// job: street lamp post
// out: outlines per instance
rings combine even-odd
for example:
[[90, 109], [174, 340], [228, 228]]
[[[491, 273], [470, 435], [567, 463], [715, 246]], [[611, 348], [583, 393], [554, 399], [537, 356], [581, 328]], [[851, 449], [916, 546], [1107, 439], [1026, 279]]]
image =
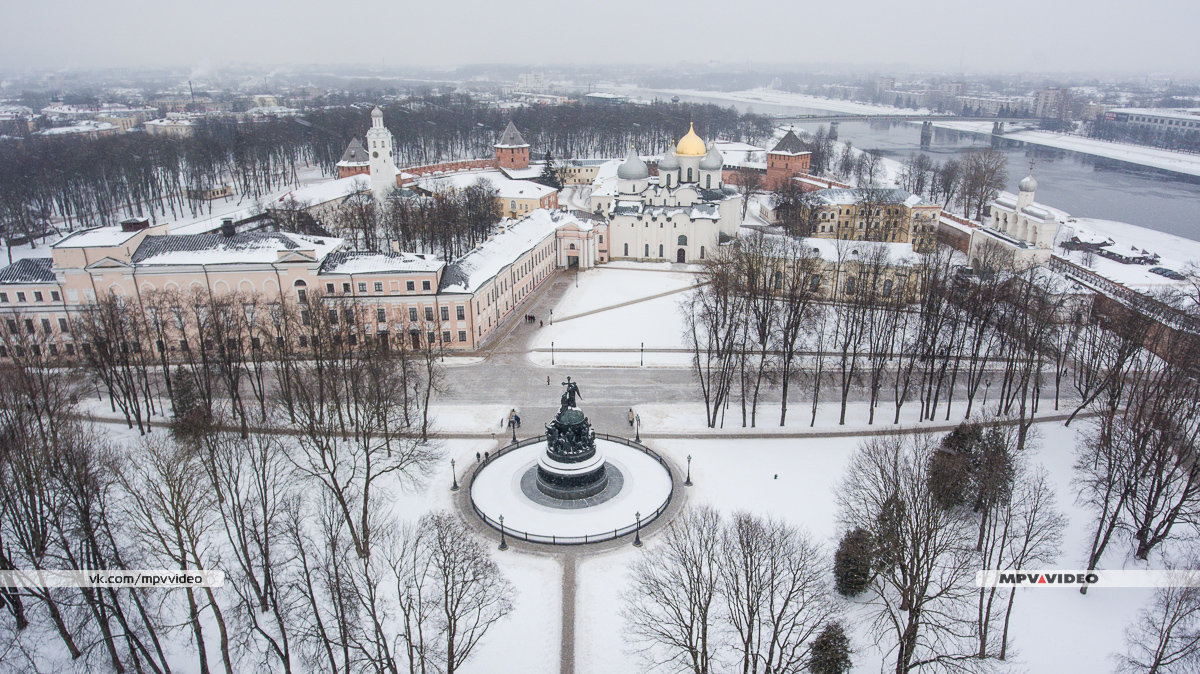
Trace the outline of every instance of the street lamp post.
[[640, 437], [640, 414], [635, 416], [636, 431], [635, 436], [635, 442], [639, 443], [641, 442]]
[[504, 519], [503, 515], [500, 515], [498, 519], [500, 524], [501, 536], [501, 541], [499, 546], [499, 550], [503, 551], [508, 549], [505, 536]]
[[456, 479], [455, 460], [452, 458], [450, 462], [452, 467], [452, 478], [453, 482], [452, 484], [451, 491], [455, 491], [459, 490], [459, 486]]
[[552, 367], [555, 363], [555, 356], [554, 351], [555, 347], [555, 343], [552, 341], [551, 347], [552, 363]]
[[692, 459], [692, 455], [689, 454], [687, 457], [687, 474], [684, 485], [687, 486], [693, 486], [690, 476], [690, 470]]
[[640, 539], [640, 510], [634, 514], [637, 521], [635, 532], [635, 539], [633, 543], [633, 547], [642, 547], [642, 543]]
[[517, 443], [515, 417], [510, 419], [509, 423], [512, 430], [512, 443], [515, 444]]
[[640, 360], [639, 364], [640, 366], [644, 366], [644, 342], [645, 341], [641, 342], [640, 351]]

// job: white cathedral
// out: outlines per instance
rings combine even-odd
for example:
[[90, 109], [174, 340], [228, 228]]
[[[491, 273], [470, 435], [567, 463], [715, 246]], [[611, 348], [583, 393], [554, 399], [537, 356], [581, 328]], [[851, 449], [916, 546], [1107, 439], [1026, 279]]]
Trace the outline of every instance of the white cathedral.
[[1039, 184], [1030, 174], [1019, 182], [1017, 196], [1001, 195], [990, 204], [990, 217], [983, 227], [972, 230], [969, 251], [973, 266], [978, 264], [985, 246], [996, 247], [1012, 255], [1015, 263], [1020, 267], [1048, 263], [1052, 255], [1054, 242], [1059, 223], [1051, 210], [1035, 202], [1035, 194]]
[[709, 258], [720, 243], [735, 236], [740, 225], [737, 190], [724, 184], [722, 177], [723, 157], [714, 145], [706, 145], [692, 127], [678, 142], [674, 152], [665, 153], [658, 163], [658, 176], [650, 176], [649, 167], [632, 149], [617, 170], [616, 188], [612, 194], [593, 194], [592, 209], [609, 217], [609, 249], [611, 259], [632, 259], [648, 261], [696, 262]]

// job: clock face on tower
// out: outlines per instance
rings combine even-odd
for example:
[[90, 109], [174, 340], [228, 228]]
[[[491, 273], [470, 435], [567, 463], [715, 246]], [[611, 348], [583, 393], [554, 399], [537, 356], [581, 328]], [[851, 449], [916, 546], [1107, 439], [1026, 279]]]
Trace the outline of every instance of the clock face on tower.
[[372, 155], [374, 158], [378, 158], [379, 156], [379, 155], [378, 151], [373, 151]]

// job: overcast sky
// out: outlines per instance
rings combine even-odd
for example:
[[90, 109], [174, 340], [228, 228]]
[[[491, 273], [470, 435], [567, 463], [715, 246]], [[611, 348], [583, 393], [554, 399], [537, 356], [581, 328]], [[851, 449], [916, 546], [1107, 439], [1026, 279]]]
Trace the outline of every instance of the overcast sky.
[[0, 66], [24, 67], [180, 65], [201, 68], [225, 63], [453, 66], [469, 63], [762, 63], [903, 64], [946, 71], [1163, 73], [1186, 74], [1200, 71], [1200, 48], [1194, 34], [1200, 26], [1200, 3], [1196, 0], [1045, 0], [995, 3], [972, 0], [699, 1], [563, 0], [298, 0], [270, 2], [265, 0], [61, 0], [45, 2], [11, 1], [0, 14]]

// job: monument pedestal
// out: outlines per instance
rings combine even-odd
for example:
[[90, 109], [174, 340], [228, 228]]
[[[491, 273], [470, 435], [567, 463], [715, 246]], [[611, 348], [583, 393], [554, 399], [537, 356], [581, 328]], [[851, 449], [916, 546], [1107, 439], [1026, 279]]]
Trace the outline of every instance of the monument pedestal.
[[578, 392], [577, 386], [568, 378], [567, 391], [562, 398], [562, 406], [553, 420], [546, 426], [547, 446], [545, 452], [539, 458], [537, 469], [537, 489], [551, 498], [566, 500], [584, 499], [602, 492], [609, 483], [604, 454], [597, 451], [594, 431], [584, 413], [575, 406], [575, 398]]

